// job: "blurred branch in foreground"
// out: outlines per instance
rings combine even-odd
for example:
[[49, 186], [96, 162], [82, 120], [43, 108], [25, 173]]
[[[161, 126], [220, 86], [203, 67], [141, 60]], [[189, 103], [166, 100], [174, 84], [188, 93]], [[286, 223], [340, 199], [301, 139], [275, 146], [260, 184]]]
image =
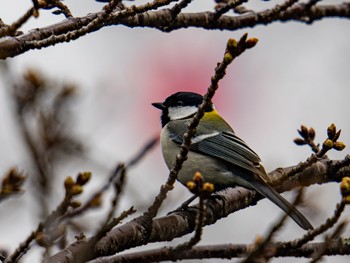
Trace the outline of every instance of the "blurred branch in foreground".
[[49, 80], [36, 70], [30, 69], [24, 73], [23, 77], [9, 84], [13, 86], [13, 96], [15, 103], [19, 130], [20, 130], [29, 153], [31, 164], [35, 171], [30, 177], [30, 181], [36, 190], [37, 203], [41, 210], [40, 217], [45, 218], [48, 213], [48, 201], [52, 191], [55, 174], [53, 170], [53, 166], [63, 159], [76, 154], [81, 154], [83, 150], [82, 144], [72, 135], [70, 127], [70, 118], [69, 107], [75, 94], [75, 87]]

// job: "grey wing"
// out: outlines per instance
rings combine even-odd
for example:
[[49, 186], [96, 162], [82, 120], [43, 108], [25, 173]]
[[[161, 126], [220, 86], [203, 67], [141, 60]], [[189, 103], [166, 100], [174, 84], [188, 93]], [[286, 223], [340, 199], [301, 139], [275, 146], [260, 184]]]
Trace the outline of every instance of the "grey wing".
[[252, 172], [252, 173], [257, 174], [266, 179], [266, 174], [261, 171], [260, 161], [261, 161], [258, 155], [241, 139], [233, 133], [229, 132], [221, 132], [213, 135], [197, 142], [194, 137], [194, 142], [191, 146], [191, 150], [204, 153], [211, 156], [224, 160], [232, 164]]
[[[265, 181], [269, 181], [264, 170], [260, 164], [260, 159], [258, 155], [241, 139], [232, 132], [213, 132], [203, 129], [203, 133], [199, 134], [197, 133], [192, 139], [192, 143], [190, 149], [192, 151], [206, 154], [225, 161], [249, 171], [260, 176]], [[182, 134], [186, 132], [187, 128], [186, 122], [180, 121], [176, 124], [176, 120], [166, 125], [170, 133], [170, 137], [175, 143], [180, 144], [182, 143]], [[178, 132], [174, 132], [175, 126]]]

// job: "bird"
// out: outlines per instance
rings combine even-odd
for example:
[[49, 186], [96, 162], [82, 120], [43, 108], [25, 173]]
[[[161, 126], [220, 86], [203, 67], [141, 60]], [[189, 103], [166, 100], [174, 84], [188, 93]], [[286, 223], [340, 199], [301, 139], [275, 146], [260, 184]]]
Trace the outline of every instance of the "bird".
[[[235, 133], [229, 124], [220, 116], [213, 103], [211, 101], [210, 104], [204, 111], [204, 115], [201, 119], [192, 138], [187, 158], [178, 174], [177, 180], [185, 186], [193, 177], [196, 172], [200, 172], [204, 181], [213, 184], [216, 191], [222, 190], [231, 187], [241, 186], [250, 190], [254, 190], [264, 197], [271, 201], [291, 217], [299, 226], [305, 230], [314, 229], [311, 224], [300, 211], [299, 211], [283, 197], [270, 185], [270, 181], [258, 155], [239, 137]], [[168, 97], [162, 102], [156, 102], [151, 104], [161, 111], [161, 121], [162, 129], [160, 137], [161, 146], [163, 157], [168, 168], [171, 169], [175, 161], [176, 156], [180, 151], [180, 147], [183, 141], [183, 137], [192, 118], [198, 112], [198, 106], [203, 102], [203, 96], [197, 93], [180, 91], [173, 94]]]

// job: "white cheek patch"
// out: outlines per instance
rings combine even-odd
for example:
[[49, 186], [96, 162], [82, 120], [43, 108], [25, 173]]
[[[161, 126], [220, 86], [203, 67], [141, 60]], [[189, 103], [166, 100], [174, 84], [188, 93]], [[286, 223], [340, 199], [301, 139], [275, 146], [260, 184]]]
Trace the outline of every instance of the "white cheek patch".
[[213, 137], [219, 135], [219, 132], [214, 132], [210, 134], [205, 134], [197, 136], [193, 138], [192, 139], [192, 143], [196, 143], [208, 138]]
[[179, 107], [170, 107], [168, 110], [168, 115], [171, 120], [182, 119], [186, 117], [190, 116], [196, 113], [198, 109], [194, 106], [181, 106]]

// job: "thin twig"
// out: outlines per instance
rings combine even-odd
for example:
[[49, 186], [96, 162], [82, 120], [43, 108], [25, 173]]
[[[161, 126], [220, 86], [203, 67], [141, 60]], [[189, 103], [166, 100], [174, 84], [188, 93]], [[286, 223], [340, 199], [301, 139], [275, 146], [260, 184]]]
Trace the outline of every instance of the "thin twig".
[[[288, 217], [289, 213], [285, 213], [277, 222], [271, 229], [266, 237], [256, 245], [255, 249], [251, 252], [249, 254], [241, 263], [243, 263], [256, 262], [253, 260], [257, 257], [263, 257], [265, 261], [274, 256], [274, 253], [264, 253], [264, 250], [270, 245], [271, 245], [273, 238], [277, 232], [281, 229], [285, 222]], [[300, 188], [297, 195], [292, 203], [292, 207], [294, 207], [302, 201], [303, 193], [303, 189], [305, 188]]]
[[221, 4], [217, 9], [215, 13], [213, 13], [212, 18], [213, 20], [217, 20], [219, 18], [224, 14], [228, 12], [230, 9], [236, 10], [234, 9], [246, 2], [248, 2], [248, 0], [232, 0], [230, 1], [226, 1], [226, 3]]
[[97, 242], [108, 232], [117, 225], [124, 219], [130, 215], [136, 212], [133, 207], [129, 208], [129, 209], [122, 212], [119, 217], [115, 218], [114, 218], [111, 220], [110, 220], [103, 225], [102, 226], [93, 237], [90, 242], [94, 245]]
[[[111, 0], [108, 4], [104, 6], [102, 11], [85, 25], [82, 26], [77, 29], [70, 31], [66, 33], [60, 33], [56, 35], [51, 35], [45, 39], [39, 40], [34, 40], [29, 42], [27, 46], [31, 49], [33, 48], [35, 49], [40, 48], [51, 45], [55, 42], [68, 42], [76, 39], [87, 34], [97, 30], [101, 28], [106, 24], [105, 22], [115, 9], [117, 9], [120, 2], [120, 0]], [[154, 0], [153, 2], [138, 6], [132, 6], [121, 10], [114, 15], [114, 19], [120, 20], [120, 19], [133, 16], [136, 14], [142, 13], [154, 9], [156, 9], [162, 6], [166, 5], [175, 0]]]
[[137, 212], [135, 211], [132, 206], [129, 210], [125, 211], [121, 214], [119, 218], [113, 218], [113, 216], [116, 210], [121, 194], [125, 180], [126, 169], [124, 165], [120, 164], [121, 168], [119, 174], [119, 176], [115, 179], [113, 184], [115, 192], [111, 203], [112, 203], [111, 207], [109, 210], [109, 212], [100, 228], [93, 237], [93, 240], [94, 244], [109, 231], [115, 226], [123, 219], [127, 216], [133, 214], [131, 213]]
[[46, 229], [52, 228], [54, 224], [57, 225], [57, 219], [66, 212], [70, 205], [72, 197], [74, 196], [73, 194], [69, 193], [68, 195], [67, 193], [61, 203], [57, 206], [57, 208], [48, 215], [44, 222], [39, 223], [36, 229], [26, 238], [24, 242], [22, 242], [18, 248], [6, 259], [5, 263], [12, 263], [16, 262], [26, 253], [29, 248], [31, 243], [35, 240], [39, 233], [41, 233]]
[[[229, 30], [231, 31], [259, 25], [266, 25], [275, 22], [283, 22], [296, 21], [309, 24], [315, 21], [329, 17], [346, 18], [350, 18], [350, 5], [345, 3], [330, 5], [312, 5], [309, 9], [304, 3], [296, 3], [277, 15], [271, 16], [266, 16], [266, 11], [256, 12], [244, 9], [240, 11], [245, 15], [233, 16], [223, 15], [213, 23], [212, 16], [214, 12], [180, 13], [173, 19], [168, 9], [164, 9], [158, 8], [165, 6], [169, 1], [155, 1], [160, 5], [153, 5], [154, 2], [146, 6], [122, 8], [120, 12], [112, 12], [106, 19], [101, 22], [99, 18], [104, 15], [104, 11], [98, 12], [81, 17], [76, 17], [62, 21], [47, 27], [34, 30], [21, 36], [8, 38], [0, 40], [0, 59], [16, 56], [29, 50], [34, 49], [38, 49], [73, 40], [106, 26], [115, 25], [124, 25], [130, 27], [144, 27], [155, 28], [164, 31], [164, 27], [169, 31], [176, 30], [182, 28], [194, 27], [215, 30]], [[153, 9], [158, 9], [155, 11], [149, 11]]]
[[[206, 206], [204, 201], [207, 197], [208, 193], [203, 189], [203, 178], [200, 174], [200, 177], [197, 177], [196, 183], [196, 187], [198, 190], [199, 202], [198, 207], [195, 224], [195, 232], [191, 239], [188, 241], [179, 245], [174, 248], [173, 248], [171, 253], [177, 253], [180, 251], [187, 250], [191, 248], [197, 244], [201, 239], [203, 228], [205, 222], [206, 212]], [[212, 184], [212, 188], [214, 189], [214, 187]]]
[[0, 37], [7, 36], [11, 36], [15, 35], [15, 34], [19, 28], [29, 20], [29, 18], [33, 16], [37, 9], [36, 9], [33, 7], [32, 7], [21, 17], [16, 21], [9, 26], [7, 27], [0, 28]]
[[258, 19], [269, 19], [273, 20], [274, 18], [280, 14], [285, 11], [299, 1], [300, 0], [286, 0], [286, 1], [279, 5], [277, 4], [276, 6], [271, 9], [264, 11], [260, 12], [259, 17], [261, 16], [262, 17]]
[[338, 225], [331, 235], [325, 237], [324, 244], [320, 249], [315, 251], [315, 252], [312, 256], [312, 260], [308, 263], [315, 263], [320, 261], [323, 257], [325, 253], [331, 242], [337, 239], [339, 239], [340, 236], [343, 232], [348, 222], [347, 221], [343, 221]]
[[316, 228], [312, 230], [309, 230], [302, 238], [291, 241], [284, 244], [284, 249], [295, 248], [300, 247], [305, 244], [312, 240], [317, 236], [331, 228], [332, 228], [339, 219], [346, 205], [346, 204], [343, 199], [339, 204], [337, 204], [336, 208], [332, 217], [327, 219], [325, 223]]
[[61, 12], [66, 16], [64, 17], [69, 18], [73, 17], [72, 13], [71, 12], [67, 6], [60, 1], [58, 0], [52, 0], [51, 2], [53, 6], [51, 8], [55, 7], [59, 8], [60, 12]]
[[96, 206], [95, 203], [99, 203], [99, 201], [103, 193], [112, 185], [114, 181], [120, 181], [121, 171], [124, 169], [130, 168], [139, 163], [142, 159], [159, 141], [159, 136], [152, 138], [141, 148], [141, 150], [129, 161], [125, 163], [127, 164], [119, 163], [109, 177], [105, 184], [100, 187], [97, 191], [95, 191], [85, 203], [84, 205], [77, 209], [71, 211], [65, 214], [62, 219], [66, 219], [78, 216], [88, 209]]

